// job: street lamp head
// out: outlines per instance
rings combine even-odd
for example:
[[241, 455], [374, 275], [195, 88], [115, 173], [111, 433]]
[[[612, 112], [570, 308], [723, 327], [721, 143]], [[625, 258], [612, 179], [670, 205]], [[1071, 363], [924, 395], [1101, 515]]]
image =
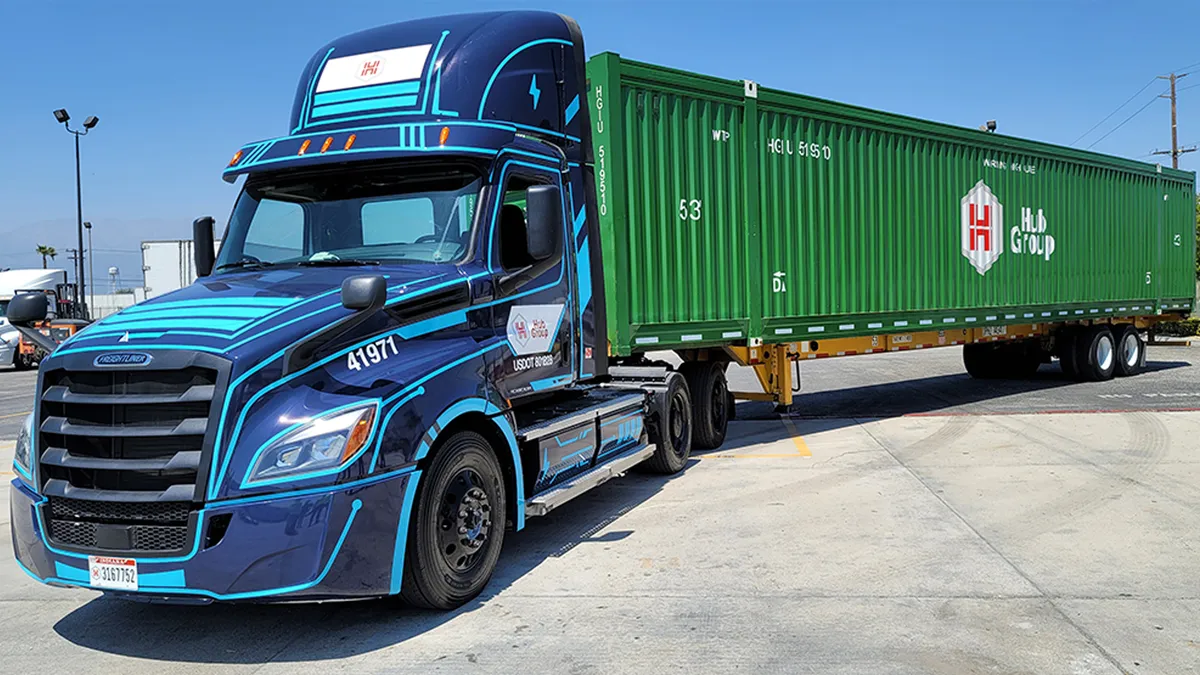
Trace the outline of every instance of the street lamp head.
[[57, 109], [53, 113], [57, 122], [65, 124], [69, 121], [70, 117], [66, 109]]
[[97, 116], [90, 116], [85, 119], [83, 124], [84, 128], [89, 130], [93, 128], [97, 125], [99, 120]]
[[84, 221], [82, 226], [86, 229], [90, 230], [92, 228], [92, 224], [88, 221]]

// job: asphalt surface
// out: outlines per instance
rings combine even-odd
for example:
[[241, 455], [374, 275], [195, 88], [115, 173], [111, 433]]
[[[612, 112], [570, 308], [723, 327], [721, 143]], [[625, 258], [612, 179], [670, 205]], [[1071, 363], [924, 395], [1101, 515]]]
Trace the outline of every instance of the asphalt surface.
[[[790, 416], [779, 418], [766, 405], [742, 403], [723, 448], [696, 454], [686, 471], [670, 479], [634, 473], [613, 481], [507, 537], [498, 572], [481, 598], [452, 613], [415, 612], [388, 601], [278, 606], [165, 607], [110, 600], [90, 591], [47, 588], [28, 579], [15, 565], [7, 541], [0, 549], [0, 657], [7, 672], [298, 672], [631, 673], [664, 672], [877, 673], [1200, 673], [1200, 456], [1199, 348], [1152, 348], [1152, 371], [1138, 377], [1097, 384], [1067, 383], [1052, 366], [1025, 382], [975, 382], [964, 376], [956, 348], [804, 363], [803, 392]], [[0, 371], [0, 416], [29, 410], [31, 376]], [[0, 428], [0, 462], [10, 462], [14, 424]], [[733, 387], [751, 388], [754, 378], [745, 370], [732, 374]]]

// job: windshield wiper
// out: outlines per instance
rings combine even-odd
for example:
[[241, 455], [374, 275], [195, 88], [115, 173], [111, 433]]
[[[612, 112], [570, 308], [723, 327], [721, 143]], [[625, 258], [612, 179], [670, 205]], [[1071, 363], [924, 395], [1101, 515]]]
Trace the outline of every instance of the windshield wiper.
[[304, 266], [374, 266], [380, 265], [379, 261], [364, 260], [356, 259], [336, 259], [330, 258], [328, 259], [320, 259], [300, 261], [297, 265]]
[[266, 267], [273, 266], [275, 263], [256, 260], [246, 259], [242, 259], [232, 262], [223, 264], [216, 267], [217, 270], [232, 268], [257, 267]]

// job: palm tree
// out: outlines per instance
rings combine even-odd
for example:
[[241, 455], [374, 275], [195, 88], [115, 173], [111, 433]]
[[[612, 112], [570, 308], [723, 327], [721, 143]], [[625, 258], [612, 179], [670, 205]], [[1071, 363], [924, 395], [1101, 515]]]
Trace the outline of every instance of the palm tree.
[[47, 257], [53, 259], [56, 257], [57, 253], [56, 249], [52, 246], [41, 245], [39, 244], [36, 249], [37, 254], [42, 255], [43, 265], [43, 269], [47, 269]]

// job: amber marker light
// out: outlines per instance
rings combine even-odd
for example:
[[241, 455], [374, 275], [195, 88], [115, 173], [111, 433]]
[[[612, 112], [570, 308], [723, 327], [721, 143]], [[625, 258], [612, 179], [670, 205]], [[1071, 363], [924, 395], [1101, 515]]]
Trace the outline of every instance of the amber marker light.
[[236, 165], [243, 155], [243, 151], [239, 149], [233, 156], [228, 165], [230, 167]]
[[356, 139], [356, 134], [351, 134], [347, 139], [344, 145], [344, 150], [350, 150], [354, 143]]
[[320, 150], [320, 153], [324, 153], [328, 150], [331, 145], [333, 141], [333, 137], [331, 136], [326, 138]]
[[369, 409], [360, 417], [351, 432], [347, 440], [342, 459], [343, 462], [348, 461], [368, 440], [371, 432], [374, 415], [374, 409]]
[[300, 156], [304, 155], [307, 151], [311, 144], [311, 140], [306, 139], [302, 144], [298, 151], [297, 155]]
[[440, 132], [439, 137], [439, 145], [444, 146], [447, 142], [450, 131], [448, 127], [443, 127]]

